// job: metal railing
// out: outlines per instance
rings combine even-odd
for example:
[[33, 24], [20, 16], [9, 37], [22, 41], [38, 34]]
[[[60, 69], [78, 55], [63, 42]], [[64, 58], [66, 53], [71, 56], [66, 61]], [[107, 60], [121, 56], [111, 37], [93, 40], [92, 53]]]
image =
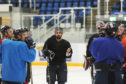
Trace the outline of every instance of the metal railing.
[[[46, 39], [48, 37], [47, 34], [48, 33], [54, 29], [56, 28], [54, 27], [60, 27], [60, 24], [69, 19], [70, 19], [71, 23], [69, 24], [71, 24], [71, 28], [75, 28], [75, 23], [76, 25], [75, 19], [75, 15], [74, 11], [77, 10], [82, 10], [83, 14], [83, 23], [79, 23], [84, 25], [82, 25], [82, 29], [85, 29], [86, 27], [86, 16], [87, 18], [86, 11], [87, 9], [91, 10], [90, 16], [91, 14], [90, 21], [90, 32], [92, 32], [92, 27], [93, 23], [92, 25], [93, 19], [93, 12], [91, 12], [95, 9], [96, 9], [98, 8], [84, 7], [74, 7], [70, 8], [60, 8], [59, 13], [55, 14], [40, 15], [22, 15], [22, 27], [27, 27], [25, 26], [23, 21], [24, 21], [26, 17], [29, 17], [30, 19], [30, 23], [31, 23], [30, 25], [31, 31], [34, 31], [34, 36], [37, 35], [39, 36], [35, 37], [36, 39], [36, 41], [40, 42], [42, 37], [45, 36]], [[37, 26], [37, 30], [33, 24], [33, 18], [37, 16], [40, 17], [42, 17], [42, 22], [43, 24]], [[68, 14], [62, 14], [62, 10], [63, 11], [65, 10], [69, 10], [71, 12]], [[48, 23], [50, 23], [53, 19], [54, 21], [54, 25], [50, 27], [48, 27]], [[51, 15], [51, 18], [49, 20], [45, 21], [46, 17], [50, 17]], [[64, 18], [60, 19], [60, 17], [61, 17], [64, 16]], [[36, 31], [38, 32], [35, 32]]]

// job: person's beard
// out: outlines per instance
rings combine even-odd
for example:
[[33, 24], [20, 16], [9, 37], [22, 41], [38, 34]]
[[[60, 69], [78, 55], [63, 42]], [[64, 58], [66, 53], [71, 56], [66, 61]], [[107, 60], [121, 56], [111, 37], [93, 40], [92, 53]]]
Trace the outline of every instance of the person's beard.
[[56, 39], [59, 39], [57, 40], [61, 39], [61, 36], [56, 36]]

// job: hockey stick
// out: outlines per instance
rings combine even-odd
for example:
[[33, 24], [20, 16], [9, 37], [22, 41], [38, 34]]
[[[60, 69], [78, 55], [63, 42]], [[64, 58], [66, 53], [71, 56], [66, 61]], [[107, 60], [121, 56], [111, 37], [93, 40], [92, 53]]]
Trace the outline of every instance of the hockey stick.
[[30, 62], [30, 70], [31, 80], [31, 84], [33, 84], [33, 79], [32, 68], [32, 64]]

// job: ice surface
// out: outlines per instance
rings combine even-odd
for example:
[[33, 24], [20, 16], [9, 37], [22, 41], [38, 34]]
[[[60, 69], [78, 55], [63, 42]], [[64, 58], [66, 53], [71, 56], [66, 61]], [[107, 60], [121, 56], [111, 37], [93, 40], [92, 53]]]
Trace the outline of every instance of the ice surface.
[[[81, 67], [68, 67], [68, 80], [66, 84], [91, 84], [91, 81], [90, 70], [86, 71], [83, 71], [85, 70]], [[32, 66], [33, 80], [33, 84], [47, 84], [46, 81], [46, 66]]]

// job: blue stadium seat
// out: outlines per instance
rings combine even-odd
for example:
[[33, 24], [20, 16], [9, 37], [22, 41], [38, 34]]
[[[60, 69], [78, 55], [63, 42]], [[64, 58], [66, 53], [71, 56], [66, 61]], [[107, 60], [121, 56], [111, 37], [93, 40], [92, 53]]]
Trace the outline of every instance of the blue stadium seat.
[[120, 9], [120, 4], [116, 4], [111, 7], [118, 9], [119, 7]]
[[18, 0], [12, 0], [11, 3], [12, 3], [14, 7], [18, 7], [19, 5]]
[[86, 7], [92, 7], [91, 1], [87, 1], [86, 3]]
[[123, 5], [126, 5], [126, 0], [124, 2], [123, 0]]
[[48, 2], [54, 2], [54, 0], [48, 0]]
[[46, 9], [48, 11], [54, 10], [53, 9], [53, 8], [48, 6]]
[[78, 17], [81, 18], [83, 17], [83, 11], [80, 10], [78, 14]]
[[22, 0], [23, 3], [29, 3], [29, 0]]
[[94, 0], [93, 3], [93, 7], [96, 7], [98, 2], [96, 1], [98, 0]]
[[91, 12], [91, 10], [87, 9], [86, 11], [86, 15], [89, 15]]
[[54, 7], [59, 7], [59, 3], [54, 3]]
[[18, 3], [18, 0], [13, 0], [10, 2], [14, 3]]
[[112, 6], [112, 10], [115, 11], [119, 11], [120, 9], [120, 4], [116, 4]]
[[67, 2], [66, 5], [66, 7], [72, 7], [72, 2]]
[[36, 17], [33, 17], [33, 25], [36, 26], [42, 24], [42, 17], [38, 16], [34, 16]]
[[79, 6], [81, 7], [85, 7], [85, 2], [81, 1]]
[[45, 11], [41, 10], [40, 9], [40, 14], [45, 14]]
[[62, 9], [61, 14], [65, 14], [65, 10], [63, 10]]
[[83, 1], [90, 1], [88, 0], [79, 0], [80, 2]]
[[60, 5], [61, 8], [65, 7], [65, 2], [61, 2]]
[[29, 0], [22, 0], [21, 5], [22, 3], [22, 7], [27, 8], [29, 7]]
[[48, 10], [50, 11], [53, 10], [53, 3], [48, 3], [47, 11]]
[[46, 11], [46, 14], [51, 14], [51, 11]]
[[74, 2], [80, 1], [78, 0], [70, 0]]
[[42, 3], [42, 7], [46, 7], [48, 5], [46, 3]]
[[68, 0], [59, 0], [62, 2], [66, 2], [70, 0]]
[[40, 9], [41, 10], [46, 10], [46, 3], [43, 3]]
[[126, 5], [123, 5], [123, 10], [126, 11]]
[[52, 20], [51, 23], [52, 24], [54, 25], [54, 20]]
[[71, 13], [70, 10], [66, 10], [65, 13], [66, 14], [70, 14]]
[[53, 3], [48, 3], [48, 7], [53, 7]]
[[53, 11], [53, 14], [57, 14], [59, 12], [57, 11]]
[[47, 9], [45, 8], [47, 7], [43, 6], [39, 9], [45, 11]]
[[62, 0], [54, 0], [54, 2], [60, 2]]
[[42, 3], [42, 0], [36, 0], [36, 3]]
[[78, 7], [78, 2], [74, 2], [73, 5], [73, 7]]
[[123, 10], [126, 11], [126, 1], [123, 1]]
[[36, 3], [36, 8], [40, 8], [41, 4], [42, 3]]
[[53, 10], [58, 11], [59, 9], [59, 4], [58, 3], [54, 3], [54, 7]]
[[42, 4], [44, 2], [45, 3], [49, 2], [47, 1], [49, 0], [42, 0]]
[[59, 9], [59, 7], [54, 7], [53, 9], [54, 11], [58, 11]]

